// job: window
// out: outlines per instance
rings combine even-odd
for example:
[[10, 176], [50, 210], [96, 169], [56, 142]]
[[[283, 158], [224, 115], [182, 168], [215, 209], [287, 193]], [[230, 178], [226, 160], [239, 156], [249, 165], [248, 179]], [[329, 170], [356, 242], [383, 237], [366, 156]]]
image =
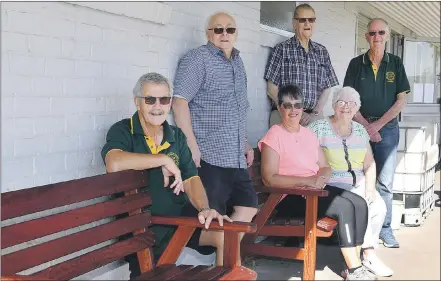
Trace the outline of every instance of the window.
[[292, 20], [294, 16], [294, 12], [296, 4], [296, 2], [281, 2], [263, 1], [259, 3], [261, 3], [260, 16], [260, 23], [274, 28], [290, 32], [293, 32]]
[[414, 41], [406, 40], [404, 48], [404, 64], [411, 88], [411, 92], [408, 99], [408, 103], [422, 103], [427, 104], [436, 103], [440, 96], [440, 43], [427, 42], [421, 41]]

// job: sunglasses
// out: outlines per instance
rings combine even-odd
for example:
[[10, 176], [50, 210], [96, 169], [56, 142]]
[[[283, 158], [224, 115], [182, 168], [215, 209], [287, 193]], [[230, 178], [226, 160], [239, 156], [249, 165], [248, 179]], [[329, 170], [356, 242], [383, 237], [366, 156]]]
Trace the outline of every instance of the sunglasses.
[[[376, 35], [377, 34], [377, 31], [371, 31], [367, 33], [372, 37]], [[384, 30], [380, 30], [379, 32], [378, 30], [378, 34], [381, 35], [385, 35], [386, 31]]]
[[294, 18], [300, 23], [305, 23], [307, 21], [310, 23], [314, 23], [316, 20], [316, 18]]
[[145, 104], [152, 105], [156, 104], [156, 102], [159, 98], [159, 103], [162, 105], [166, 105], [170, 104], [171, 98], [172, 97], [163, 97], [143, 96], [138, 96], [138, 98], [143, 99], [144, 99], [145, 103]]
[[213, 30], [215, 34], [223, 34], [225, 30], [227, 34], [234, 34], [236, 32], [236, 28], [232, 27], [227, 27], [229, 28], [212, 28], [207, 30]]
[[294, 106], [295, 109], [302, 109], [303, 107], [303, 103], [299, 102], [300, 103], [293, 103], [295, 104], [291, 103], [285, 102], [283, 103], [282, 104], [283, 108], [287, 110], [291, 110]]
[[347, 101], [347, 102], [345, 101], [339, 100], [336, 102], [338, 107], [344, 107], [346, 105], [350, 108], [352, 108], [356, 106], [357, 104], [356, 102], [352, 101]]

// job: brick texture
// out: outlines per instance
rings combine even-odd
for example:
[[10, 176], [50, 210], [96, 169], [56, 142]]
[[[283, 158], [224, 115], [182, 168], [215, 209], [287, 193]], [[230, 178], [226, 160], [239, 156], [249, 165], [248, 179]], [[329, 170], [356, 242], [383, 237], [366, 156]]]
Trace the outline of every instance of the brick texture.
[[[2, 192], [104, 173], [105, 169], [100, 154], [106, 132], [113, 123], [122, 118], [130, 116], [135, 109], [131, 91], [138, 77], [146, 72], [155, 71], [163, 74], [173, 81], [178, 60], [184, 53], [206, 42], [205, 27], [209, 15], [219, 10], [230, 12], [235, 16], [240, 31], [237, 43], [244, 61], [248, 77], [248, 95], [251, 107], [248, 119], [248, 131], [250, 144], [254, 147], [268, 129], [269, 104], [266, 95], [266, 84], [262, 77], [272, 43], [265, 43], [267, 37], [260, 29], [260, 2], [148, 2], [144, 3], [96, 2], [81, 3], [51, 2], [5, 2], [1, 4], [2, 26], [1, 72], [2, 124], [1, 144], [2, 154], [2, 173], [1, 182]], [[313, 4], [318, 16], [318, 29], [313, 39], [324, 44], [328, 49], [341, 84], [348, 63], [354, 52], [355, 40], [355, 15], [344, 9], [344, 3], [331, 3], [321, 2]]]

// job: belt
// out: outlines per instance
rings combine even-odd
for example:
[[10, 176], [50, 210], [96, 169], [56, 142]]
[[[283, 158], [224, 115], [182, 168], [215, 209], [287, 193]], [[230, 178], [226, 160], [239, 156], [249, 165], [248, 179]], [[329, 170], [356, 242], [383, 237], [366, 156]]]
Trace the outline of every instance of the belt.
[[[367, 123], [372, 123], [380, 119], [381, 117], [366, 116], [365, 119], [369, 122]], [[398, 120], [396, 116], [395, 118], [394, 118], [387, 123], [388, 124], [394, 124], [398, 123]]]

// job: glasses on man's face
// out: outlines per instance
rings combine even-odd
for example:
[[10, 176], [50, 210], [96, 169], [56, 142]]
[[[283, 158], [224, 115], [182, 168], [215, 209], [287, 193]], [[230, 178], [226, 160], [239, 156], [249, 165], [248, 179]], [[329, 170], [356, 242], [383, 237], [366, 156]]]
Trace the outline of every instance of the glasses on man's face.
[[159, 100], [159, 103], [162, 105], [166, 105], [170, 104], [171, 98], [172, 97], [162, 97], [144, 96], [138, 96], [138, 98], [143, 99], [144, 99], [145, 104], [149, 105], [153, 105], [156, 104], [156, 101]]
[[316, 20], [316, 18], [294, 18], [300, 23], [305, 23], [307, 21], [310, 23], [314, 23]]
[[236, 28], [232, 27], [225, 28], [221, 28], [217, 27], [218, 28], [211, 28], [207, 30], [213, 30], [214, 33], [220, 35], [218, 34], [223, 34], [225, 30], [227, 34], [234, 34], [236, 32]]
[[346, 105], [350, 108], [352, 108], [356, 106], [357, 104], [356, 102], [352, 101], [346, 101], [338, 100], [337, 102], [337, 106], [340, 107], [345, 107]]
[[303, 107], [303, 103], [301, 102], [295, 103], [283, 102], [282, 104], [283, 108], [287, 110], [291, 110], [293, 108], [298, 109], [302, 109]]
[[371, 31], [367, 33], [372, 37], [376, 35], [378, 33], [380, 35], [385, 35], [386, 31], [384, 30], [379, 30], [381, 31], [376, 32], [378, 31]]

